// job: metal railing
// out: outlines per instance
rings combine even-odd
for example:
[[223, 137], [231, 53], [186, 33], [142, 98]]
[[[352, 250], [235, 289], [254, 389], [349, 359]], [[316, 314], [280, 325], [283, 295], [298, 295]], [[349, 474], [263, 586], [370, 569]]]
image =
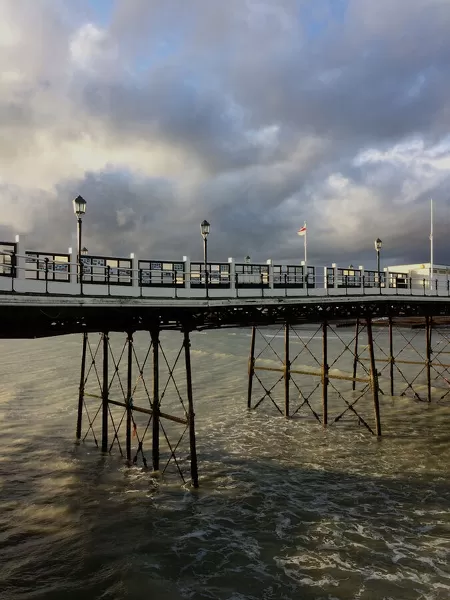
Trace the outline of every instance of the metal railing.
[[228, 263], [208, 263], [206, 271], [203, 263], [192, 263], [180, 261], [148, 261], [111, 257], [81, 256], [81, 285], [77, 262], [70, 262], [71, 255], [39, 252], [26, 252], [23, 256], [16, 253], [14, 244], [0, 243], [0, 292], [31, 293], [41, 293], [59, 295], [77, 295], [135, 297], [162, 297], [205, 298], [207, 289], [211, 298], [232, 298], [259, 297], [401, 295], [436, 297], [450, 297], [450, 280], [411, 277], [403, 273], [368, 271], [330, 267]]

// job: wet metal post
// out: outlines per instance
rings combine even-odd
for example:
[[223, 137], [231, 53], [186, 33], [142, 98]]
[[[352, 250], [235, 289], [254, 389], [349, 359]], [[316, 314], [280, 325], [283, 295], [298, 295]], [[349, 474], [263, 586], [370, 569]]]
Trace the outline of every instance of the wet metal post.
[[379, 404], [378, 383], [378, 375], [376, 369], [376, 365], [374, 351], [374, 347], [372, 329], [372, 321], [371, 317], [366, 318], [367, 338], [369, 348], [370, 366], [370, 376], [373, 399], [376, 430], [376, 435], [381, 437], [381, 428]]
[[252, 327], [251, 341], [250, 354], [248, 362], [248, 397], [247, 406], [250, 410], [251, 407], [252, 389], [254, 373], [255, 363], [255, 359], [254, 357], [255, 349], [256, 327]]
[[428, 316], [425, 317], [426, 329], [426, 365], [427, 387], [427, 401], [431, 403], [431, 318]]
[[327, 347], [327, 331], [328, 325], [325, 320], [322, 325], [323, 335], [323, 353], [322, 376], [322, 403], [323, 415], [322, 422], [324, 427], [326, 427], [328, 422], [328, 384], [329, 380], [328, 375], [329, 366], [328, 368]]
[[355, 342], [354, 352], [353, 369], [353, 373], [352, 390], [355, 391], [356, 387], [356, 382], [355, 380], [357, 372], [358, 354], [358, 349], [359, 327], [359, 319], [358, 317], [356, 321]]
[[190, 344], [189, 331], [185, 328], [184, 335], [185, 363], [188, 404], [189, 413], [188, 418], [190, 449], [191, 475], [191, 482], [194, 488], [198, 488], [198, 472], [196, 446], [195, 423], [195, 417], [193, 399], [191, 362], [190, 351]]
[[109, 374], [108, 367], [109, 338], [107, 332], [103, 332], [103, 366], [102, 389], [102, 444], [101, 449], [105, 454], [108, 450], [108, 422], [109, 400], [109, 383], [108, 378]]
[[285, 360], [284, 371], [285, 405], [285, 409], [284, 413], [285, 417], [289, 417], [290, 411], [289, 403], [290, 403], [289, 389], [290, 383], [290, 368], [289, 345], [289, 325], [286, 321], [285, 326]]
[[390, 395], [394, 397], [394, 365], [393, 342], [393, 327], [392, 318], [390, 315], [388, 319], [389, 339], [389, 352], [390, 374]]
[[132, 404], [133, 400], [132, 395], [132, 370], [133, 348], [133, 336], [132, 332], [128, 332], [127, 345], [128, 343], [127, 368], [127, 386], [126, 409], [126, 455], [127, 461], [131, 462], [131, 431], [132, 409]]
[[82, 419], [84, 400], [85, 374], [88, 334], [83, 332], [82, 357], [81, 363], [80, 384], [79, 389], [78, 410], [77, 419], [76, 434], [76, 438], [78, 441], [81, 439]]
[[159, 455], [160, 451], [159, 436], [160, 409], [159, 402], [159, 326], [155, 326], [150, 332], [152, 342], [153, 358], [153, 400], [152, 411], [153, 415], [152, 430], [152, 449], [153, 471], [159, 471]]

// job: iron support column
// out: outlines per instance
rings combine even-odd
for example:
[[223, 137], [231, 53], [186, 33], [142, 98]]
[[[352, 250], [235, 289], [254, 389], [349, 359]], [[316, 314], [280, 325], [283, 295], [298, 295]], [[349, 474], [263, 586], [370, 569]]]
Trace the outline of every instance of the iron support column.
[[355, 343], [354, 352], [353, 369], [353, 373], [352, 390], [355, 391], [356, 389], [356, 381], [355, 381], [357, 373], [358, 355], [358, 349], [359, 331], [360, 325], [359, 318], [357, 318], [356, 323]]
[[289, 401], [290, 403], [290, 398], [289, 394], [290, 390], [290, 367], [289, 344], [289, 330], [290, 328], [288, 323], [285, 323], [285, 365], [284, 369], [285, 397], [285, 417], [289, 417], [290, 412]]
[[425, 317], [426, 325], [426, 364], [427, 386], [427, 401], [431, 403], [431, 318], [428, 316]]
[[329, 372], [327, 353], [327, 331], [328, 325], [325, 320], [322, 325], [323, 335], [323, 354], [322, 377], [322, 405], [323, 413], [322, 422], [324, 427], [328, 426], [327, 425], [328, 419], [328, 370]]
[[256, 327], [252, 327], [251, 341], [250, 354], [248, 362], [248, 393], [247, 406], [249, 410], [251, 408], [252, 390], [253, 381], [255, 364], [255, 360], [254, 355], [255, 349]]
[[101, 449], [105, 454], [108, 450], [108, 422], [109, 400], [109, 384], [108, 377], [109, 379], [108, 362], [109, 343], [108, 332], [103, 332], [103, 370], [102, 393], [102, 444]]
[[376, 430], [376, 435], [381, 437], [381, 428], [379, 404], [378, 383], [378, 375], [376, 369], [372, 329], [372, 321], [371, 317], [366, 318], [367, 338], [369, 348], [370, 364], [370, 375], [373, 399]]
[[188, 404], [188, 423], [189, 429], [190, 451], [191, 473], [191, 482], [194, 488], [198, 488], [198, 471], [196, 446], [195, 423], [195, 417], [193, 400], [192, 379], [191, 364], [189, 331], [185, 329], [184, 334], [185, 363]]
[[388, 324], [389, 330], [389, 352], [390, 374], [390, 395], [394, 397], [394, 364], [393, 341], [393, 327], [392, 318], [393, 317], [389, 316]]
[[126, 409], [126, 457], [127, 461], [131, 462], [131, 432], [132, 410], [132, 404], [133, 400], [132, 395], [132, 370], [133, 348], [133, 334], [128, 331], [127, 345], [128, 343], [127, 370], [127, 386]]
[[81, 438], [82, 419], [84, 400], [85, 377], [86, 357], [87, 348], [88, 334], [83, 332], [82, 357], [81, 363], [80, 382], [79, 388], [78, 409], [77, 419], [76, 434], [76, 439], [78, 442]]
[[153, 434], [152, 439], [152, 449], [153, 471], [159, 471], [159, 455], [160, 451], [159, 436], [160, 411], [159, 400], [159, 326], [153, 328], [150, 332], [152, 342], [153, 358], [153, 399], [152, 414], [153, 412], [152, 430]]

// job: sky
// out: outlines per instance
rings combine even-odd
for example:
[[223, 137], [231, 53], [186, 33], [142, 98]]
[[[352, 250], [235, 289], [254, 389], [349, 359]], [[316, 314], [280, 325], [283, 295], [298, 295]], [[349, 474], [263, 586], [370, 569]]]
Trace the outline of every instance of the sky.
[[19, 233], [27, 249], [63, 252], [76, 244], [76, 222], [70, 201], [80, 193], [88, 203], [83, 228], [83, 243], [91, 253], [159, 260], [202, 259], [200, 223], [205, 218], [212, 224], [208, 242], [210, 261], [251, 256], [253, 261], [299, 262], [303, 257], [303, 239], [295, 233], [307, 221], [309, 263], [375, 266], [374, 239], [382, 238], [382, 260], [386, 265], [430, 261], [430, 201], [433, 197], [435, 263], [449, 263], [450, 189], [450, 0], [163, 0], [0, 0], [0, 239], [7, 242]]

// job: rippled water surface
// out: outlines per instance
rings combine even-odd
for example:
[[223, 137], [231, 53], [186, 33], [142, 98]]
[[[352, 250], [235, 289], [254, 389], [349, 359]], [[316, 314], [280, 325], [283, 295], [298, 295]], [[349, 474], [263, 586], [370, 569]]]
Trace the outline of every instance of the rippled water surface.
[[[196, 491], [182, 485], [173, 469], [164, 480], [152, 478], [142, 464], [128, 468], [115, 446], [110, 456], [102, 456], [90, 435], [82, 445], [74, 444], [81, 344], [79, 335], [52, 339], [0, 342], [0, 597], [9, 600], [49, 598], [218, 599], [236, 600], [265, 599], [448, 599], [450, 595], [450, 484], [450, 400], [447, 381], [433, 370], [433, 403], [415, 400], [412, 395], [390, 397], [385, 368], [380, 378], [383, 438], [377, 441], [350, 411], [324, 432], [306, 404], [291, 421], [283, 418], [267, 398], [256, 412], [246, 410], [247, 362], [250, 339], [248, 330], [232, 330], [192, 334], [192, 351], [200, 488]], [[296, 374], [294, 380], [318, 414], [321, 404], [320, 379], [315, 375]], [[314, 370], [320, 360], [321, 340], [318, 334], [299, 358], [299, 370]], [[180, 334], [165, 334], [162, 341], [168, 362], [172, 365], [180, 348]], [[291, 357], [295, 356], [315, 330], [314, 326], [291, 335]], [[332, 386], [329, 391], [330, 422], [347, 406]], [[370, 397], [362, 397], [355, 406], [369, 426], [374, 425]], [[334, 367], [337, 374], [352, 371], [349, 352]], [[134, 339], [142, 363], [148, 343], [144, 333]], [[265, 385], [274, 384], [281, 373], [261, 371], [259, 375]], [[346, 381], [334, 380], [336, 388], [350, 390], [344, 394], [348, 401], [357, 398]], [[342, 341], [330, 335], [329, 356], [338, 356]], [[178, 400], [174, 395], [163, 400], [162, 409], [172, 413]], [[116, 356], [120, 355], [123, 337], [115, 333], [111, 340]], [[401, 365], [407, 380], [416, 375], [417, 365]], [[293, 411], [298, 404], [299, 393], [292, 382], [291, 399]], [[272, 352], [259, 364], [277, 366], [277, 358]], [[415, 390], [425, 390], [424, 374], [418, 372]], [[398, 394], [407, 386], [399, 372], [395, 380]], [[276, 352], [283, 352], [281, 333], [272, 341]], [[414, 335], [408, 332], [396, 336], [398, 347]], [[282, 409], [283, 382], [273, 392]], [[181, 449], [180, 466], [188, 467], [188, 450]], [[417, 351], [409, 347], [403, 355], [417, 361]], [[340, 331], [338, 336], [351, 343], [352, 331]], [[261, 389], [255, 380], [255, 400]]]

